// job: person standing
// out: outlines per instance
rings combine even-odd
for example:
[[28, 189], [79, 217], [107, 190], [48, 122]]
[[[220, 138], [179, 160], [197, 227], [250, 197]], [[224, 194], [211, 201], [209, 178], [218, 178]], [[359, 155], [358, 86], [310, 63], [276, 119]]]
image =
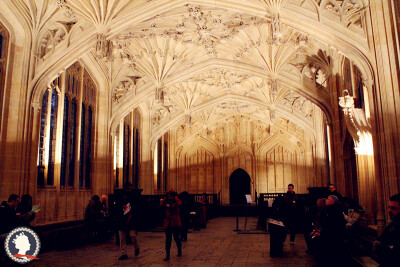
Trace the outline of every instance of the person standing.
[[126, 192], [123, 197], [121, 215], [120, 213], [119, 233], [120, 245], [121, 255], [118, 260], [124, 260], [128, 259], [126, 245], [126, 241], [128, 234], [131, 238], [132, 244], [135, 250], [135, 256], [139, 256], [140, 250], [137, 240], [137, 237], [135, 227], [135, 222], [133, 206], [129, 197]]
[[343, 196], [336, 190], [336, 186], [333, 184], [329, 184], [329, 195], [333, 195], [337, 197], [338, 198], [338, 202], [339, 206], [343, 205]]
[[388, 213], [391, 220], [382, 234], [375, 243], [373, 247], [378, 256], [378, 259], [382, 267], [391, 266], [396, 266], [400, 261], [399, 257], [400, 253], [400, 194], [397, 194], [390, 197], [388, 207]]
[[7, 202], [2, 204], [0, 207], [0, 234], [4, 234], [9, 232], [10, 231], [14, 228], [18, 226], [19, 220], [19, 215], [21, 214], [17, 214], [16, 209], [20, 201], [20, 200], [19, 196], [15, 194], [11, 194], [9, 197]]
[[[334, 195], [330, 195], [325, 202], [324, 212], [320, 214], [318, 226], [311, 234], [313, 239], [316, 238], [315, 253], [315, 260], [322, 266], [342, 266], [346, 261], [346, 254], [344, 250], [344, 234], [346, 222], [338, 203], [338, 198]], [[335, 257], [331, 258], [333, 254]]]
[[36, 213], [32, 211], [32, 197], [28, 194], [24, 194], [26, 195], [22, 195], [21, 200], [16, 209], [16, 213], [19, 214], [19, 225], [17, 226], [22, 226], [31, 227], [30, 223], [35, 219]]
[[200, 203], [201, 205], [200, 223], [200, 225], [202, 228], [206, 228], [207, 220], [207, 210], [209, 203], [206, 193], [203, 193], [202, 195], [202, 199]]
[[188, 227], [189, 227], [190, 215], [189, 205], [188, 192], [184, 191], [182, 192], [181, 192], [179, 197], [182, 202], [182, 204], [180, 208], [181, 224], [182, 224], [180, 237], [181, 241], [185, 242], [187, 241]]
[[100, 199], [101, 205], [101, 212], [103, 213], [104, 217], [108, 217], [107, 202], [107, 197], [106, 195], [102, 195]]
[[293, 245], [295, 240], [296, 230], [297, 211], [297, 207], [298, 197], [295, 193], [293, 184], [289, 184], [287, 193], [284, 196], [284, 223], [287, 227], [290, 235], [290, 244]]
[[180, 232], [180, 229], [182, 225], [180, 215], [180, 208], [183, 202], [177, 197], [176, 192], [172, 191], [168, 191], [165, 198], [161, 199], [160, 205], [165, 211], [165, 217], [163, 227], [165, 229], [166, 239], [166, 246], [165, 244], [166, 255], [164, 261], [170, 261], [170, 251], [172, 239], [172, 234], [177, 246], [178, 252], [177, 256], [180, 257], [182, 256], [182, 250], [181, 241], [179, 236]]

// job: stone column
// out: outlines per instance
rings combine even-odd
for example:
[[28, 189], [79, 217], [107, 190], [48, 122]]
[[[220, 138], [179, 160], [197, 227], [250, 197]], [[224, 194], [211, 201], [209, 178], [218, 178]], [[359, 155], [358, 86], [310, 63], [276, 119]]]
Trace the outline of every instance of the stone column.
[[[398, 18], [395, 13], [399, 5], [394, 1], [376, 1], [370, 1], [370, 9], [366, 12], [368, 27], [368, 39], [372, 54], [375, 58], [374, 64], [375, 70], [375, 85], [369, 88], [370, 101], [371, 105], [371, 116], [375, 122], [377, 141], [377, 147], [376, 156], [379, 160], [380, 174], [382, 180], [378, 179], [377, 182], [381, 183], [383, 194], [378, 205], [383, 207], [390, 196], [400, 192], [400, 185], [398, 179], [400, 170], [400, 130], [398, 126], [400, 123], [400, 94], [399, 87], [400, 83], [399, 76], [400, 68], [398, 63], [399, 59], [399, 31], [395, 29], [398, 25]], [[381, 185], [377, 183], [377, 188]], [[394, 2], [397, 6], [393, 6]]]
[[129, 144], [130, 148], [129, 163], [129, 174], [130, 172], [129, 183], [130, 181], [133, 185], [133, 179], [134, 179], [133, 175], [134, 175], [133, 171], [134, 157], [134, 151], [136, 148], [134, 142], [135, 139], [134, 138], [135, 131], [134, 124], [134, 113], [132, 110], [129, 114], [130, 118], [130, 124], [129, 122], [130, 128], [130, 137]]
[[96, 101], [95, 106], [92, 107], [92, 125], [95, 125], [92, 129], [92, 158], [91, 179], [91, 184], [94, 191], [93, 193], [100, 195], [108, 193], [112, 193], [115, 185], [115, 179], [113, 179], [113, 170], [114, 152], [113, 148], [114, 144], [114, 134], [110, 132], [109, 117], [111, 110], [111, 103], [109, 94], [111, 86], [105, 81], [104, 77], [99, 75], [100, 79], [96, 88]]
[[117, 155], [118, 155], [116, 160], [117, 160], [117, 166], [118, 177], [117, 175], [118, 183], [118, 188], [123, 188], [123, 179], [124, 175], [123, 164], [123, 156], [124, 132], [124, 118], [122, 118], [119, 123], [119, 130], [116, 134], [118, 135], [118, 142], [116, 143]]
[[39, 140], [40, 131], [41, 115], [41, 107], [39, 103], [36, 103], [32, 105], [30, 117], [30, 127], [31, 135], [28, 146], [30, 146], [29, 155], [27, 159], [29, 163], [29, 169], [27, 173], [28, 179], [26, 187], [24, 191], [31, 195], [33, 199], [33, 202], [35, 202], [37, 197], [37, 163]]
[[177, 175], [178, 171], [177, 160], [175, 150], [176, 152], [176, 141], [175, 143], [176, 137], [176, 131], [171, 129], [168, 133], [168, 165], [169, 163], [168, 170], [168, 182], [167, 186], [168, 188], [172, 188], [178, 192], [182, 191], [178, 189], [177, 179]]
[[141, 129], [141, 135], [140, 133], [141, 141], [140, 139], [141, 145], [141, 151], [142, 155], [140, 165], [141, 163], [140, 173], [141, 171], [139, 186], [143, 190], [143, 194], [154, 194], [153, 179], [153, 160], [151, 146], [151, 111], [145, 103], [140, 106], [142, 112], [142, 116], [140, 131]]
[[343, 109], [347, 128], [354, 140], [357, 164], [358, 187], [360, 204], [365, 208], [367, 222], [374, 225], [377, 214], [377, 191], [376, 177], [372, 134], [372, 128], [367, 120], [363, 109], [354, 108], [354, 98], [349, 95], [348, 94], [347, 90], [344, 91], [344, 96], [340, 98], [339, 104]]
[[82, 104], [83, 100], [84, 76], [84, 69], [82, 66], [80, 69], [79, 77], [77, 105], [77, 109], [76, 116], [77, 116], [76, 123], [76, 128], [77, 130], [75, 134], [75, 152], [74, 150], [75, 158], [75, 162], [74, 166], [75, 166], [74, 174], [75, 180], [74, 178], [75, 197], [74, 202], [75, 200], [75, 206], [74, 215], [77, 220], [79, 215], [78, 210], [80, 198], [80, 187], [79, 182], [80, 176], [79, 178], [80, 160], [81, 160], [80, 155], [81, 132], [82, 130], [81, 126], [82, 122]]
[[325, 126], [325, 122], [324, 115], [322, 110], [317, 107], [314, 111], [314, 126], [316, 130], [316, 134], [315, 138], [316, 142], [315, 147], [316, 169], [316, 180], [322, 181], [322, 185], [327, 185], [329, 181], [329, 175], [327, 164], [327, 157], [325, 131], [326, 131]]

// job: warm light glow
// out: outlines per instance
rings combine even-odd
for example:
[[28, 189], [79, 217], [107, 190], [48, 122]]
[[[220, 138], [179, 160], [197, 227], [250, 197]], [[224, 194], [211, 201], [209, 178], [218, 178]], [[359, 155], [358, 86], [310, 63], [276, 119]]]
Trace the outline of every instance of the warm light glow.
[[360, 138], [360, 140], [357, 145], [355, 149], [356, 153], [360, 155], [373, 155], [374, 153], [373, 148], [372, 135], [369, 133], [362, 133], [358, 132], [358, 134]]
[[327, 141], [328, 153], [328, 157], [329, 165], [331, 164], [331, 160], [332, 156], [331, 152], [331, 148], [330, 133], [330, 129], [329, 125], [326, 125], [326, 131]]
[[117, 163], [117, 139], [115, 135], [114, 137], [114, 171], [116, 171]]
[[364, 103], [365, 109], [364, 107], [365, 113], [365, 115], [368, 122], [370, 119], [370, 109], [369, 105], [368, 88], [365, 86], [363, 86], [364, 98]]
[[158, 159], [158, 141], [155, 146], [154, 153], [154, 158], [153, 156], [154, 160], [153, 159], [154, 166], [154, 185], [158, 184], [157, 183], [158, 165], [157, 167]]

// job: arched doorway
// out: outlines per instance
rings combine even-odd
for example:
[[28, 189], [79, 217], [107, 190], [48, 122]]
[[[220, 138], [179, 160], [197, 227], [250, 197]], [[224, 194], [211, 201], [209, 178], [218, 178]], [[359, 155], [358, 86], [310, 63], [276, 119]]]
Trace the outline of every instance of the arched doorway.
[[231, 174], [229, 182], [230, 186], [230, 204], [246, 204], [246, 199], [245, 195], [250, 194], [251, 190], [251, 188], [250, 184], [251, 180], [250, 177], [246, 171], [240, 168], [238, 168]]

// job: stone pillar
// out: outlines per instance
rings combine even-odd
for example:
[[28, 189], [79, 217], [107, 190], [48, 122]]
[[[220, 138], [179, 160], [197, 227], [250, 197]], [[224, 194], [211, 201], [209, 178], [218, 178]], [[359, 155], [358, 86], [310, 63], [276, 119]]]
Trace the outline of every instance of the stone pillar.
[[62, 145], [63, 127], [64, 103], [64, 99], [66, 88], [66, 72], [64, 71], [59, 75], [60, 83], [61, 87], [57, 89], [58, 97], [58, 104], [56, 128], [56, 135], [55, 154], [54, 177], [54, 185], [56, 189], [55, 207], [54, 212], [54, 216], [57, 220], [59, 212], [60, 198], [61, 163], [62, 153]]
[[118, 136], [118, 142], [116, 143], [117, 155], [118, 155], [116, 161], [117, 159], [117, 166], [116, 166], [118, 174], [117, 178], [118, 180], [118, 188], [123, 188], [123, 179], [124, 175], [123, 164], [123, 156], [124, 132], [124, 119], [122, 118], [119, 123], [119, 129], [117, 133], [116, 133]]
[[75, 153], [75, 162], [74, 167], [75, 165], [74, 175], [75, 179], [74, 183], [75, 193], [75, 200], [74, 198], [75, 204], [74, 215], [77, 220], [78, 218], [78, 211], [80, 196], [79, 174], [80, 164], [79, 165], [81, 159], [80, 156], [81, 130], [82, 131], [81, 125], [82, 119], [82, 105], [83, 99], [84, 77], [84, 69], [82, 66], [80, 69], [79, 78], [77, 104], [77, 110], [76, 117], [77, 115], [76, 124], [76, 128], [77, 130], [75, 134], [75, 141], [76, 139], [74, 155]]
[[134, 111], [131, 111], [129, 114], [130, 124], [129, 122], [130, 128], [129, 127], [130, 131], [129, 137], [130, 136], [129, 144], [130, 148], [129, 163], [129, 174], [130, 172], [129, 183], [130, 181], [133, 185], [133, 179], [134, 179], [133, 175], [134, 175], [133, 171], [134, 157], [134, 151], [136, 148], [135, 149], [134, 138], [135, 131], [134, 124]]
[[140, 170], [141, 174], [140, 176], [139, 187], [143, 190], [143, 194], [154, 194], [153, 179], [153, 161], [151, 145], [151, 111], [147, 105], [143, 104], [141, 107], [142, 114], [141, 127], [141, 135], [140, 133], [141, 141], [140, 139], [141, 145], [141, 154], [142, 152], [141, 161], [141, 166]]
[[[356, 148], [357, 171], [358, 183], [359, 201], [360, 205], [364, 207], [365, 211], [366, 219], [368, 224], [375, 224], [375, 220], [377, 212], [377, 199], [375, 177], [374, 155], [367, 155], [362, 152], [357, 152]], [[372, 148], [372, 139], [371, 137], [370, 142]]]
[[322, 185], [327, 185], [329, 181], [329, 174], [327, 165], [327, 161], [326, 140], [325, 136], [326, 131], [324, 114], [322, 110], [317, 107], [314, 111], [314, 126], [316, 130], [316, 134], [315, 139], [316, 141], [315, 148], [316, 170], [316, 181], [322, 181]]
[[175, 143], [176, 137], [176, 131], [172, 130], [171, 129], [168, 133], [168, 165], [169, 163], [168, 170], [168, 181], [167, 188], [172, 188], [176, 190], [179, 193], [181, 190], [178, 189], [177, 178], [178, 169], [177, 163], [176, 152], [175, 154], [176, 148], [176, 141]]
[[345, 90], [343, 95], [340, 99], [339, 103], [343, 110], [345, 116], [345, 120], [347, 128], [354, 140], [355, 146], [357, 165], [358, 188], [360, 205], [362, 205], [366, 212], [366, 219], [369, 224], [375, 224], [375, 220], [377, 215], [377, 190], [376, 178], [373, 146], [372, 129], [366, 117], [363, 109], [354, 108], [354, 98], [347, 94], [349, 93]]
[[375, 86], [370, 88], [371, 104], [371, 115], [375, 120], [376, 133], [378, 141], [376, 155], [380, 162], [380, 175], [382, 178], [382, 183], [383, 195], [381, 199], [382, 203], [378, 203], [382, 208], [390, 196], [400, 192], [400, 184], [398, 180], [400, 172], [400, 133], [399, 124], [400, 126], [400, 117], [395, 114], [400, 114], [400, 93], [399, 88], [400, 82], [398, 73], [400, 72], [398, 47], [399, 43], [399, 33], [396, 29], [396, 21], [398, 23], [398, 17], [394, 13], [399, 6], [392, 6], [396, 1], [376, 1], [370, 1], [370, 9], [366, 13], [368, 25], [368, 39], [372, 54], [375, 56]]
[[[96, 94], [97, 98], [95, 106], [92, 107], [92, 125], [94, 125], [92, 132], [92, 155], [91, 181], [92, 187], [94, 191], [93, 194], [103, 195], [102, 194], [112, 193], [115, 185], [115, 179], [113, 179], [113, 170], [114, 152], [113, 148], [114, 144], [114, 134], [110, 132], [109, 125], [110, 99], [109, 100], [110, 85], [104, 80], [99, 80]], [[103, 78], [105, 77], [99, 76]]]
[[343, 149], [342, 140], [343, 139], [342, 132], [342, 125], [339, 114], [341, 111], [338, 104], [338, 98], [340, 93], [344, 88], [344, 83], [342, 67], [343, 56], [333, 49], [331, 52], [333, 57], [332, 77], [330, 79], [329, 85], [329, 89], [332, 97], [331, 98], [332, 111], [331, 118], [332, 122], [331, 123], [332, 138], [330, 139], [332, 143], [331, 146], [331, 153], [332, 157], [331, 160], [332, 174], [330, 182], [336, 185], [337, 190], [343, 195], [346, 196], [346, 190], [344, 174]]
[[38, 143], [40, 133], [41, 113], [41, 105], [37, 103], [32, 105], [30, 117], [30, 128], [31, 134], [28, 145], [30, 146], [29, 155], [27, 159], [29, 163], [29, 169], [27, 173], [28, 178], [27, 185], [24, 191], [32, 196], [34, 202], [36, 201], [37, 195], [37, 163], [38, 151], [39, 141]]
[[54, 173], [54, 184], [57, 189], [58, 194], [60, 190], [61, 161], [62, 153], [62, 143], [63, 127], [64, 103], [64, 99], [66, 88], [66, 72], [64, 71], [59, 77], [59, 79], [61, 79], [60, 83], [61, 87], [59, 88], [58, 99], [57, 123], [56, 127], [57, 131], [56, 136], [55, 162]]

